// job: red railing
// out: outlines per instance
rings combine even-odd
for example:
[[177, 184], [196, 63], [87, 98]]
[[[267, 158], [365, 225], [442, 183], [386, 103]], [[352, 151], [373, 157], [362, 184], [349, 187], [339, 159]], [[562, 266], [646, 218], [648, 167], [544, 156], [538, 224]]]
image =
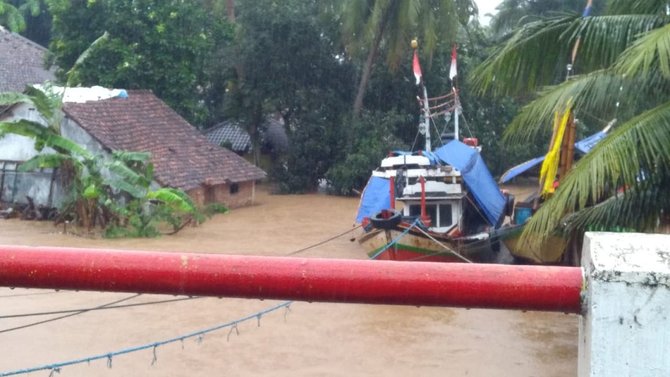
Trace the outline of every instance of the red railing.
[[274, 257], [236, 256], [226, 255], [36, 247], [0, 246], [0, 286], [13, 287], [148, 293], [183, 295], [297, 300], [301, 301], [358, 303], [529, 310], [579, 313], [583, 277], [581, 268], [562, 267], [435, 263]]

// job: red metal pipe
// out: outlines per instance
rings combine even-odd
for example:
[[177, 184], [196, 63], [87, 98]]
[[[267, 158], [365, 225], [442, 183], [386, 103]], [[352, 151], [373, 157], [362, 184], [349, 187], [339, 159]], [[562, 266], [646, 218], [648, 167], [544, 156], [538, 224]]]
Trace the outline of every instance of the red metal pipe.
[[238, 256], [211, 254], [199, 254], [11, 246], [0, 246], [0, 286], [31, 288], [82, 290], [272, 299], [285, 299], [305, 301], [386, 304], [551, 311], [578, 313], [583, 279], [581, 269], [564, 267], [437, 263]]

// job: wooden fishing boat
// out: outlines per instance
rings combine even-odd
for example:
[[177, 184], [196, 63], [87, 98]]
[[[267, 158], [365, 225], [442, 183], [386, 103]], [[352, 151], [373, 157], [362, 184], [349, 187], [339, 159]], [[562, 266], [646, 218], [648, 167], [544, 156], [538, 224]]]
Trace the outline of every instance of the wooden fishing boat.
[[[419, 132], [426, 138], [422, 152], [394, 152], [382, 160], [380, 166], [374, 171], [363, 193], [356, 221], [361, 224], [363, 230], [357, 241], [366, 248], [370, 258], [391, 260], [457, 262], [469, 261], [486, 262], [495, 259], [496, 240], [490, 239], [495, 230], [499, 229], [506, 215], [510, 214], [513, 207], [513, 197], [502, 193], [479, 154], [480, 148], [476, 138], [459, 139], [459, 122], [460, 106], [458, 91], [454, 88], [450, 94], [433, 99], [428, 98], [426, 88], [423, 84], [416, 50], [414, 56], [414, 71], [422, 90], [420, 101], [423, 119], [419, 126]], [[451, 140], [443, 135], [439, 140], [443, 144], [433, 151], [430, 122], [436, 117], [454, 113], [454, 132]], [[455, 64], [455, 52], [452, 56], [452, 68]]]

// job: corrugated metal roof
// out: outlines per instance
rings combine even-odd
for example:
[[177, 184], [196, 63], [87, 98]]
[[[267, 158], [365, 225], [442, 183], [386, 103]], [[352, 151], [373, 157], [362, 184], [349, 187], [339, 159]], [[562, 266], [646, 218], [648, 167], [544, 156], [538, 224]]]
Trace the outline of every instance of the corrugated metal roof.
[[206, 137], [213, 144], [221, 146], [229, 146], [233, 151], [242, 153], [251, 150], [251, 142], [250, 135], [238, 125], [230, 121], [225, 121], [206, 131]]

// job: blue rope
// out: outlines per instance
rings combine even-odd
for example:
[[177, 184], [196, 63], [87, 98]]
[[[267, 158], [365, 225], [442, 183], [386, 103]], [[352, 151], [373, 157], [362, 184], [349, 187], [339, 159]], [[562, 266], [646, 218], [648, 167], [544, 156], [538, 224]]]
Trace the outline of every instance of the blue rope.
[[417, 218], [410, 226], [397, 237], [390, 242], [383, 248], [370, 257], [370, 259], [375, 259], [384, 252], [392, 246], [394, 245], [403, 237], [413, 228], [419, 223], [420, 219]]
[[263, 315], [277, 310], [284, 307], [289, 308], [293, 301], [287, 301], [264, 310], [233, 321], [166, 340], [128, 348], [113, 352], [68, 361], [12, 371], [4, 372], [0, 372], [0, 376], [10, 376], [30, 373], [43, 370], [51, 370], [52, 372], [60, 373], [60, 368], [76, 364], [89, 363], [97, 360], [106, 359], [109, 367], [111, 367], [111, 362], [113, 357], [143, 350], [150, 349], [154, 349], [154, 359], [151, 364], [155, 363], [155, 351], [157, 347], [191, 338], [197, 337], [201, 339], [203, 335], [228, 327], [235, 327], [240, 323], [255, 319], [260, 320]]

